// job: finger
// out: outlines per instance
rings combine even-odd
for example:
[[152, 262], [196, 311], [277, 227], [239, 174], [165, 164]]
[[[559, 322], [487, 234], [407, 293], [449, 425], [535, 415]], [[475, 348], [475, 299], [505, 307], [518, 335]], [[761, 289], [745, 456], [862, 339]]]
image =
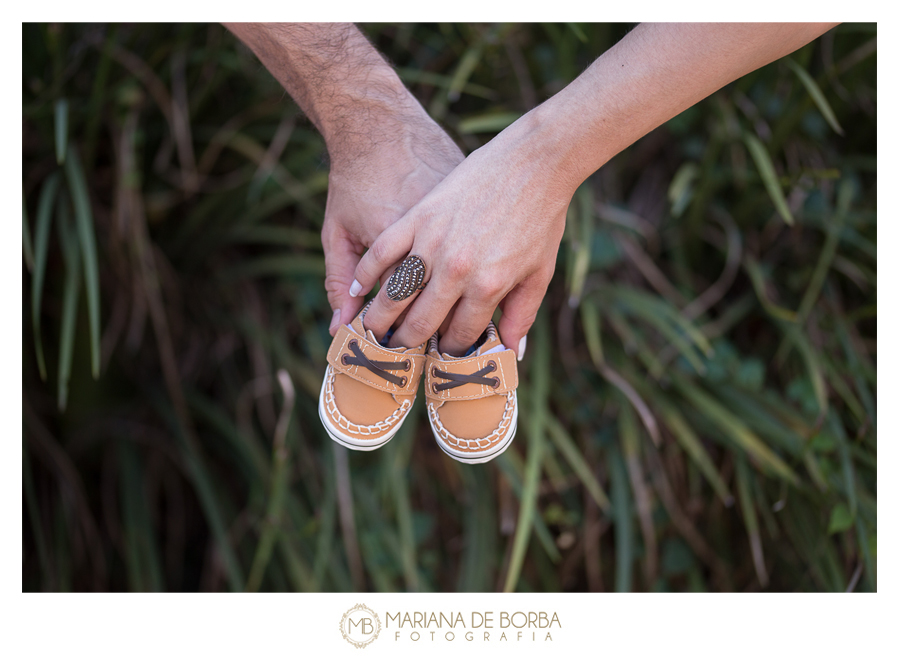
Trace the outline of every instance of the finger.
[[341, 324], [348, 324], [358, 313], [364, 302], [362, 297], [354, 298], [349, 295], [349, 288], [360, 259], [361, 247], [357, 246], [345, 233], [323, 230], [323, 247], [325, 259], [325, 288], [330, 306], [333, 312], [329, 329], [332, 336]]
[[397, 328], [390, 341], [390, 347], [404, 346], [411, 347], [420, 345], [431, 337], [439, 327], [442, 321], [459, 298], [459, 293], [455, 289], [439, 285], [435, 281], [435, 285], [427, 287], [410, 307], [404, 320]]
[[455, 356], [462, 356], [478, 339], [488, 326], [496, 306], [496, 301], [473, 297], [468, 297], [461, 300], [453, 313], [451, 322], [445, 333], [441, 334], [440, 351]]
[[377, 339], [381, 340], [388, 330], [404, 317], [407, 311], [420, 292], [418, 289], [414, 290], [405, 298], [397, 300], [388, 296], [392, 277], [402, 263], [395, 263], [389, 274], [385, 272], [380, 290], [373, 300], [371, 305], [366, 312], [363, 322], [366, 329], [371, 330]]
[[386, 229], [379, 235], [359, 261], [356, 267], [349, 293], [353, 297], [363, 297], [374, 288], [375, 284], [384, 273], [389, 269], [392, 264], [402, 260], [409, 254], [413, 244], [414, 234], [411, 222], [406, 222], [401, 219]]
[[454, 314], [459, 305], [459, 299], [453, 306], [446, 316], [443, 320], [438, 330], [439, 334], [444, 335], [449, 329]]
[[498, 324], [498, 331], [505, 346], [515, 351], [519, 361], [523, 358], [527, 342], [527, 334], [534, 322], [552, 276], [552, 271], [549, 276], [535, 274], [525, 279], [507, 295], [502, 305], [502, 315]]

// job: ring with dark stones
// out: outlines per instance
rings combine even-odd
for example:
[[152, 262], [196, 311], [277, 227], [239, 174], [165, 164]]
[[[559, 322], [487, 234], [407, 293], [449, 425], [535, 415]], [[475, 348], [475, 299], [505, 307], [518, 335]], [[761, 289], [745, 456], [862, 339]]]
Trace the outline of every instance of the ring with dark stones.
[[420, 257], [413, 255], [408, 255], [393, 272], [386, 285], [386, 294], [392, 301], [401, 301], [407, 298], [417, 291], [426, 288], [423, 282], [426, 272], [425, 264]]

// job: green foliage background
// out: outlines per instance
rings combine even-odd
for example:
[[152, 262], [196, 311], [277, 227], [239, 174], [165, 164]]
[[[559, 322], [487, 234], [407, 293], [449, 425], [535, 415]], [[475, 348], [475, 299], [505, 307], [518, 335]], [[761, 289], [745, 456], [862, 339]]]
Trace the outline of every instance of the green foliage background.
[[[25, 25], [23, 29], [23, 590], [577, 591], [874, 591], [876, 587], [876, 35], [874, 25], [842, 25], [802, 50], [739, 80], [642, 139], [586, 181], [573, 200], [556, 270], [521, 368], [519, 435], [509, 451], [486, 466], [458, 465], [435, 446], [420, 404], [397, 438], [375, 453], [349, 453], [326, 438], [315, 409], [329, 339], [320, 240], [328, 167], [322, 140], [256, 58], [219, 25]], [[423, 104], [468, 153], [563, 86], [631, 27], [599, 24], [405, 25], [362, 26]]]

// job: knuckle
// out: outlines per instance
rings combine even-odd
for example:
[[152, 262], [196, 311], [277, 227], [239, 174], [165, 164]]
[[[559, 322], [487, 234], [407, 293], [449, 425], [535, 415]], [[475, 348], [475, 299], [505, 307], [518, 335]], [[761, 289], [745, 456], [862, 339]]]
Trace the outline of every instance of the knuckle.
[[381, 335], [389, 328], [391, 323], [389, 318], [383, 313], [381, 308], [375, 303], [374, 303], [366, 313], [364, 320], [364, 327], [377, 335]]
[[471, 258], [468, 254], [463, 253], [459, 253], [450, 257], [446, 264], [446, 271], [449, 278], [456, 280], [461, 280], [467, 277], [472, 267]]
[[454, 327], [448, 332], [450, 341], [463, 347], [467, 347], [474, 344], [484, 330], [484, 327], [478, 328], [470, 324]]
[[324, 287], [330, 301], [334, 298], [337, 299], [347, 286], [342, 277], [332, 273], [326, 273], [324, 281]]
[[433, 334], [435, 329], [429, 320], [420, 316], [408, 316], [404, 324], [408, 330], [410, 334], [421, 340], [425, 340]]
[[392, 259], [392, 255], [390, 252], [390, 248], [387, 242], [383, 240], [376, 240], [372, 244], [369, 250], [369, 253], [376, 264], [386, 267]]
[[537, 312], [522, 316], [509, 317], [506, 323], [513, 332], [523, 335], [528, 332], [536, 320]]
[[472, 287], [472, 291], [477, 298], [486, 299], [500, 299], [505, 291], [505, 287], [502, 281], [495, 279], [489, 279], [481, 277]]

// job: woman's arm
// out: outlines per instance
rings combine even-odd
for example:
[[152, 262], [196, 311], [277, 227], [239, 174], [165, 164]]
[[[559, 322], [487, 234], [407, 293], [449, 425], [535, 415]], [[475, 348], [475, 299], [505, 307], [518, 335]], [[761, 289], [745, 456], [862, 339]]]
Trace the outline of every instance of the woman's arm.
[[471, 155], [409, 213], [380, 236], [358, 264], [352, 293], [366, 294], [388, 267], [411, 252], [423, 258], [432, 282], [416, 297], [395, 303], [380, 292], [366, 316], [366, 326], [380, 337], [409, 305], [408, 314], [391, 339], [393, 345], [417, 345], [427, 339], [456, 305], [449, 328], [442, 338], [441, 350], [460, 354], [480, 335], [499, 303], [504, 313], [498, 328], [505, 344], [521, 353], [524, 338], [534, 320], [553, 273], [567, 208], [576, 189], [588, 176], [637, 139], [731, 81], [793, 51], [827, 31], [834, 24], [709, 24], [641, 24], [592, 64], [580, 77], [542, 105], [534, 109]]

